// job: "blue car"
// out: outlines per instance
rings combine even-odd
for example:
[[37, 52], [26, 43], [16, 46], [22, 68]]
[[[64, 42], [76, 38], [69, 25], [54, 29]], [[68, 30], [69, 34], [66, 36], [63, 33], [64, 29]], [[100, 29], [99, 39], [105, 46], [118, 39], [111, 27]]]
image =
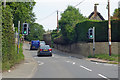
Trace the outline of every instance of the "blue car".
[[37, 49], [40, 47], [40, 41], [38, 40], [32, 40], [31, 43], [30, 50]]

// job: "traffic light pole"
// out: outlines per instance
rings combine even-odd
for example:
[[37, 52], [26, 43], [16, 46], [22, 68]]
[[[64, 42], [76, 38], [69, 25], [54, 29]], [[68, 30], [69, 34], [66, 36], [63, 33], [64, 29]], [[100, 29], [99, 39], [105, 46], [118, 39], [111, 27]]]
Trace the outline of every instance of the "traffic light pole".
[[93, 56], [95, 56], [95, 27], [93, 27]]
[[18, 40], [17, 51], [18, 55], [19, 53], [19, 44], [20, 36], [19, 38], [20, 30], [20, 21], [18, 21]]

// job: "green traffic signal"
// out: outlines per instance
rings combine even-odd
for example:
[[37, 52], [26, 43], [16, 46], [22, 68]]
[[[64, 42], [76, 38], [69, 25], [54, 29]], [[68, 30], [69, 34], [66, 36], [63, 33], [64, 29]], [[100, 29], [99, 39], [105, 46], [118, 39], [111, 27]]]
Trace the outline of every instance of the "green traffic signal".
[[25, 34], [28, 32], [24, 31], [24, 35]]
[[90, 35], [90, 39], [91, 38], [94, 36]]

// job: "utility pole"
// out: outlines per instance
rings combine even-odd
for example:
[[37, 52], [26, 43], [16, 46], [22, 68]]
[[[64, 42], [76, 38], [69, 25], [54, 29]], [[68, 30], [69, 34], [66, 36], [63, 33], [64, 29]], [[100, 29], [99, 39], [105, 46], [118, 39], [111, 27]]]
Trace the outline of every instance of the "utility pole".
[[59, 28], [58, 17], [58, 9], [57, 11], [57, 32], [59, 32]]
[[109, 56], [111, 56], [111, 27], [110, 14], [110, 0], [108, 0], [108, 34], [109, 46]]

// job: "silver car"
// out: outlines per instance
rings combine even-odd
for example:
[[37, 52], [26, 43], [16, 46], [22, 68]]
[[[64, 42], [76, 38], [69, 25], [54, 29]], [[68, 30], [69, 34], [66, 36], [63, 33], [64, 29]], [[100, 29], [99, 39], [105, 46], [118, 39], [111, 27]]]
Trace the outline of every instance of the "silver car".
[[47, 55], [52, 56], [52, 47], [51, 49], [49, 45], [43, 45], [41, 46], [40, 47], [38, 51], [37, 56]]

